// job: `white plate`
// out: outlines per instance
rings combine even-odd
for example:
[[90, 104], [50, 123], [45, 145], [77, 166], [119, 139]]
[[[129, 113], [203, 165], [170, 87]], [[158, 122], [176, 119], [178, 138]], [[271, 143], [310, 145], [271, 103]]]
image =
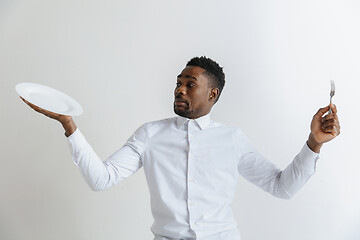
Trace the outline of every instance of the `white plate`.
[[31, 83], [18, 83], [15, 88], [19, 95], [28, 101], [37, 106], [49, 111], [65, 115], [74, 116], [80, 115], [83, 113], [83, 109], [81, 105], [75, 100], [61, 91], [39, 84]]

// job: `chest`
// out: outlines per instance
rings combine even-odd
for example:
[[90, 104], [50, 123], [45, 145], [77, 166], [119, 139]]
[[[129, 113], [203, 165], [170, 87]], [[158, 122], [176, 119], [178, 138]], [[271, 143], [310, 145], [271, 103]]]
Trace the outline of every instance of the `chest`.
[[236, 146], [233, 141], [232, 132], [228, 131], [217, 131], [211, 130], [197, 131], [190, 134], [185, 131], [167, 131], [161, 132], [151, 138], [147, 144], [143, 159], [144, 166], [145, 170], [158, 173], [161, 172], [166, 172], [167, 175], [181, 178], [185, 178], [190, 175], [202, 176], [203, 179], [224, 178], [234, 178], [237, 174], [237, 168], [238, 156]]

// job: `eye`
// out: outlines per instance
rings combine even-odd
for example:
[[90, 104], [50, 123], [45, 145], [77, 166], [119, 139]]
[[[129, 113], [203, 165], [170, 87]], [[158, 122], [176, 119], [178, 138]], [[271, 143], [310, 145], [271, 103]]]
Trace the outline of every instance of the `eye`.
[[181, 83], [177, 82], [176, 85], [176, 87], [178, 87], [182, 84]]
[[193, 83], [191, 83], [186, 86], [190, 87], [194, 87], [196, 85]]

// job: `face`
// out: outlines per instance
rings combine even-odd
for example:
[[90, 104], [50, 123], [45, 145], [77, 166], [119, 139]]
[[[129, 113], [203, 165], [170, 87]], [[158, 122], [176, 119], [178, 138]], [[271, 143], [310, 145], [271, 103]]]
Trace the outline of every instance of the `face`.
[[176, 86], [174, 93], [175, 98], [174, 105], [174, 112], [178, 115], [188, 118], [194, 119], [200, 117], [209, 113], [213, 105], [218, 94], [218, 88], [212, 88], [207, 76], [203, 74], [205, 71], [203, 68], [195, 66], [187, 66], [178, 76]]

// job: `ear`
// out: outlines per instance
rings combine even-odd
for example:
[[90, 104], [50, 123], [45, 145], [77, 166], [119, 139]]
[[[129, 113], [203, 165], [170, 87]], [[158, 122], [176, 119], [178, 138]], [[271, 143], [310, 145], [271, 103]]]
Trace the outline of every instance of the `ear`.
[[214, 103], [217, 98], [219, 94], [219, 89], [217, 88], [212, 88], [210, 91], [209, 99], [210, 101], [214, 101]]

